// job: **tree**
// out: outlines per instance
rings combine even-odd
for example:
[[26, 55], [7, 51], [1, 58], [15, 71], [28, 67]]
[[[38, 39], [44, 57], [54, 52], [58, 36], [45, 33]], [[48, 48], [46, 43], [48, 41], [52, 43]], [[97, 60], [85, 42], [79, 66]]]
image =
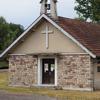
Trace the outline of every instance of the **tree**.
[[9, 23], [4, 19], [6, 18], [0, 17], [0, 52], [1, 52], [9, 45], [20, 35], [21, 35], [21, 34], [24, 30], [23, 26], [11, 23]]
[[75, 10], [76, 10], [79, 17], [80, 18], [86, 21], [90, 20], [91, 21], [95, 23], [100, 23], [100, 0], [76, 0], [76, 4], [78, 5], [75, 6]]

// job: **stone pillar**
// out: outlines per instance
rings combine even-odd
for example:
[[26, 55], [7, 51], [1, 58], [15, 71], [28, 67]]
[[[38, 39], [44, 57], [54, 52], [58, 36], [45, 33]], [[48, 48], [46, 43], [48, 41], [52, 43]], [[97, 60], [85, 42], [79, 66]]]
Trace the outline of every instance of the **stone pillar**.
[[57, 72], [58, 78], [58, 86], [59, 86], [65, 89], [77, 90], [81, 90], [92, 91], [93, 89], [93, 67], [91, 63], [91, 57], [89, 55], [85, 55], [86, 54], [82, 55], [64, 55], [58, 56], [58, 74]]
[[20, 56], [14, 55], [16, 56], [10, 56], [9, 61], [9, 85], [14, 86], [33, 86], [37, 84], [37, 80], [38, 78], [37, 79], [38, 74], [37, 76], [38, 70], [37, 61], [37, 57], [35, 56], [26, 55], [24, 56]]
[[51, 9], [50, 14], [53, 19], [57, 20], [58, 19], [57, 14], [57, 7], [56, 6], [57, 0], [50, 0], [51, 5]]
[[47, 0], [41, 0], [40, 4], [41, 2], [41, 6], [40, 15], [48, 13], [47, 12], [47, 10], [45, 4], [46, 6]]

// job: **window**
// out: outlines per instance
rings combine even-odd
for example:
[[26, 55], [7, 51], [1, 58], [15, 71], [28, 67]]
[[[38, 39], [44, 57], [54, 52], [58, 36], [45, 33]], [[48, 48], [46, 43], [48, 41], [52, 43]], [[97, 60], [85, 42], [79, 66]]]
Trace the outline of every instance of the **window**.
[[100, 72], [100, 66], [97, 67], [97, 72]]

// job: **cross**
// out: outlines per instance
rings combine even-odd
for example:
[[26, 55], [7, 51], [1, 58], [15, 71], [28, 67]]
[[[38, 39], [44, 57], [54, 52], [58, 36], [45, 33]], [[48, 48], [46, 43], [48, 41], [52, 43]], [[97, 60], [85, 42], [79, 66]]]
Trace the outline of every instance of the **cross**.
[[44, 34], [46, 34], [46, 49], [48, 49], [49, 45], [49, 34], [53, 34], [53, 31], [49, 31], [49, 28], [47, 24], [46, 25], [45, 31], [41, 32]]

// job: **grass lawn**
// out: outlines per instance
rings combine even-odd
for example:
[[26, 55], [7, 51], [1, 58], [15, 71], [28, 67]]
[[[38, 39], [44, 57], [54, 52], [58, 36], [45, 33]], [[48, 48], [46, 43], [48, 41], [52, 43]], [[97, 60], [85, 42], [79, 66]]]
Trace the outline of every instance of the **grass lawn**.
[[[6, 72], [1, 72], [0, 75], [0, 90], [3, 90], [11, 93], [24, 94], [24, 93], [27, 94], [25, 93], [30, 94], [34, 94], [32, 93], [36, 94], [47, 95], [53, 97], [62, 98], [66, 98], [63, 100], [100, 100], [100, 91], [92, 92], [86, 92], [72, 91], [58, 90], [45, 89], [41, 88], [42, 89], [36, 88], [32, 87], [34, 88], [27, 88], [13, 87], [9, 87], [7, 81], [8, 83], [8, 73]], [[64, 99], [60, 99], [58, 100], [62, 100]]]

